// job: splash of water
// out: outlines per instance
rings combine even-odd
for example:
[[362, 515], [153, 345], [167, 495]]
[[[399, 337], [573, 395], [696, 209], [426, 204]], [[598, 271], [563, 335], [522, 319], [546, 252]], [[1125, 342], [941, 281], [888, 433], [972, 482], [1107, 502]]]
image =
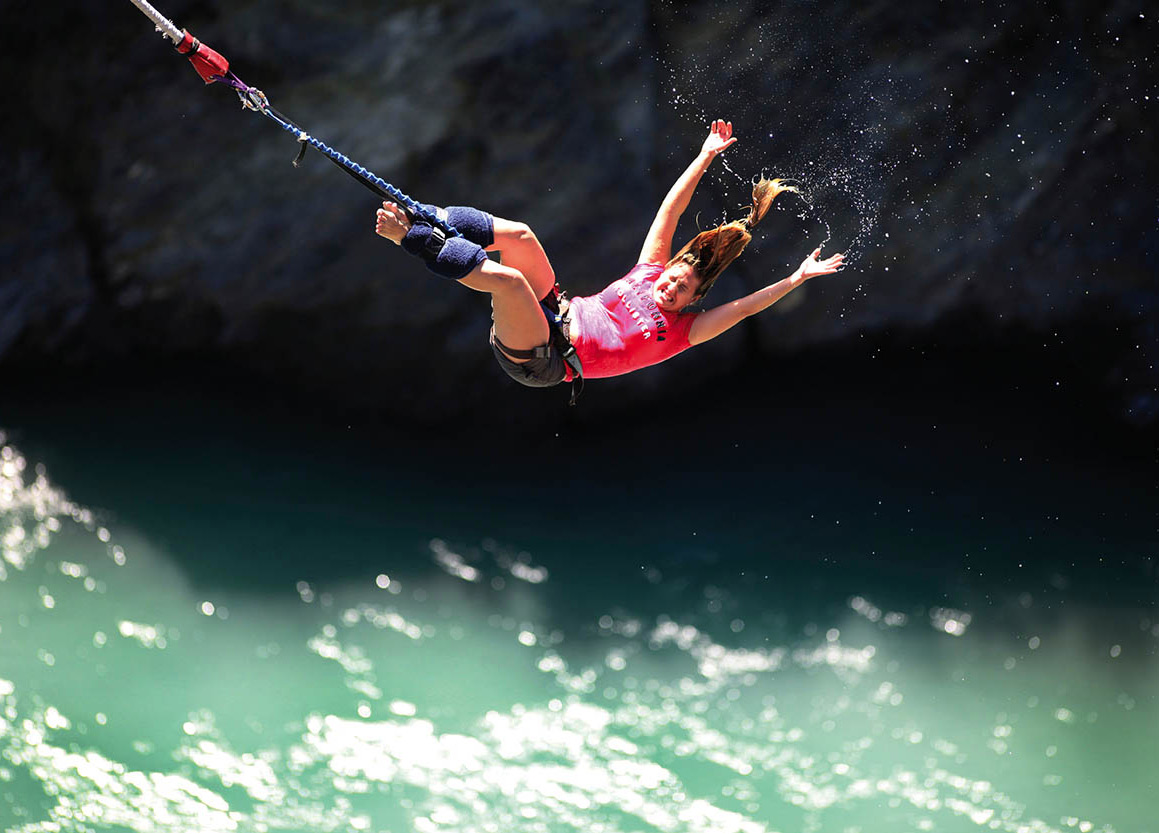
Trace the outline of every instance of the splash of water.
[[[770, 20], [749, 21], [733, 32], [723, 11], [707, 25], [716, 25], [735, 41], [735, 67], [708, 67], [692, 52], [660, 61], [668, 103], [683, 118], [705, 124], [720, 116], [722, 101], [746, 148], [745, 160], [759, 160], [761, 174], [782, 179], [799, 189], [796, 197], [785, 195], [775, 207], [794, 213], [809, 244], [844, 251], [847, 266], [864, 257], [875, 244], [886, 183], [901, 161], [900, 151], [886, 147], [884, 125], [890, 120], [895, 81], [890, 78], [879, 79], [877, 89], [855, 89], [848, 62], [826, 53], [810, 53], [807, 84], [827, 90], [824, 99], [803, 101], [790, 94], [803, 68], [780, 70], [786, 76], [773, 79], [774, 69], [760, 70], [762, 62], [772, 62], [786, 38], [807, 42], [810, 33], [792, 35], [778, 30]], [[752, 87], [782, 92], [757, 101], [738, 97], [729, 86], [731, 77], [756, 73], [762, 77]], [[791, 118], [799, 127], [797, 134], [815, 139], [795, 147], [780, 141], [777, 133], [764, 127]], [[742, 164], [727, 153], [720, 157], [721, 169], [736, 184], [750, 187], [755, 175], [741, 175], [733, 166]], [[717, 179], [726, 190], [733, 190], [721, 179]]]

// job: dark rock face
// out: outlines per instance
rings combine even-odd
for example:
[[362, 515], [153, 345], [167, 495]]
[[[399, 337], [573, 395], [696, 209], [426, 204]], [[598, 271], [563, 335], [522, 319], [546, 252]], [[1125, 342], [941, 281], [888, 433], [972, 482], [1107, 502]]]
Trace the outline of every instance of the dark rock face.
[[[1153, 58], [1157, 24], [1143, 4], [982, 4], [798, 3], [557, 2], [283, 3], [173, 2], [160, 9], [231, 59], [232, 68], [302, 126], [421, 201], [475, 205], [534, 226], [569, 293], [593, 293], [630, 268], [660, 198], [697, 150], [711, 116], [731, 117], [742, 141], [701, 188], [679, 236], [735, 211], [747, 198], [744, 180], [761, 171], [798, 178], [813, 208], [786, 195], [751, 250], [720, 282], [708, 301], [717, 304], [787, 275], [828, 230], [830, 248], [855, 248], [853, 269], [816, 282], [689, 357], [598, 387], [643, 402], [662, 388], [717, 373], [754, 354], [773, 357], [813, 345], [844, 344], [856, 352], [879, 337], [938, 340], [950, 321], [966, 318], [985, 332], [1028, 327], [1063, 346], [1070, 322], [1091, 317], [1123, 330], [1138, 347], [1099, 372], [1133, 420], [1156, 420], [1157, 299]], [[297, 171], [288, 165], [298, 145], [271, 122], [241, 109], [222, 84], [206, 88], [129, 3], [76, 2], [67, 8], [19, 2], [10, 15], [8, 71], [33, 83], [9, 89], [0, 286], [0, 369], [61, 364], [84, 368], [142, 359], [207, 358], [410, 419], [547, 396], [511, 389], [486, 350], [487, 298], [436, 279], [372, 232], [375, 199], [312, 151]]]

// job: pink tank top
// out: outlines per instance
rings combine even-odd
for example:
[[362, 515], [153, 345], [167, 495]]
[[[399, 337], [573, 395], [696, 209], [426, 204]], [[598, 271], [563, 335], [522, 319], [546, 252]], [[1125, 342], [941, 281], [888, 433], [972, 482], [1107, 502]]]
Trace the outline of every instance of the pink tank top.
[[[597, 295], [572, 299], [570, 317], [579, 326], [574, 346], [582, 364], [584, 378], [602, 378], [628, 373], [663, 361], [690, 347], [688, 335], [696, 313], [669, 313], [660, 309], [652, 298], [652, 287], [664, 268], [662, 264], [644, 263], [636, 266], [624, 277], [614, 282]], [[569, 368], [567, 378], [572, 376]]]

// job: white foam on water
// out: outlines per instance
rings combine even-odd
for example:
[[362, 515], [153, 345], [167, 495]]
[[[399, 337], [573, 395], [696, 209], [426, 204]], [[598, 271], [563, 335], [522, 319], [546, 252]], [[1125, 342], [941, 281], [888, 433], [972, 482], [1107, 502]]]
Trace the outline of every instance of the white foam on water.
[[[503, 590], [493, 584], [441, 582], [455, 593], [445, 598], [417, 582], [409, 596], [390, 594], [392, 606], [370, 605], [398, 582], [309, 590], [334, 605], [303, 604], [301, 587], [269, 610], [281, 612], [264, 624], [253, 601], [165, 582], [146, 595], [135, 584], [154, 559], [139, 558], [121, 570], [92, 513], [71, 504], [46, 476], [16, 485], [20, 455], [12, 448], [2, 511], [5, 529], [24, 528], [23, 543], [43, 524], [50, 540], [3, 563], [18, 571], [0, 590], [40, 618], [26, 626], [56, 642], [38, 645], [0, 680], [0, 783], [32, 779], [35, 797], [19, 795], [23, 818], [4, 818], [13, 831], [106, 827], [147, 830], [363, 829], [466, 830], [614, 830], [649, 827], [665, 830], [762, 831], [789, 817], [809, 829], [843, 828], [852, 815], [892, 820], [903, 827], [1039, 831], [1056, 827], [1030, 808], [1059, 806], [993, 773], [994, 742], [1026, 757], [1028, 733], [1013, 715], [987, 716], [984, 743], [961, 734], [961, 725], [915, 710], [910, 656], [890, 648], [898, 637], [957, 646], [981, 639], [964, 610], [929, 608], [931, 629], [911, 627], [861, 596], [850, 598], [844, 620], [814, 628], [805, 639], [778, 643], [763, 636], [756, 611], [737, 619], [725, 590], [709, 596], [724, 607], [716, 620], [594, 609], [588, 627], [566, 636], [539, 595], [552, 588], [531, 580]], [[261, 687], [266, 674], [310, 689], [303, 712], [287, 714], [259, 696], [235, 708], [242, 691], [214, 683], [220, 674]], [[1041, 720], [1060, 733], [1080, 732], [1094, 718], [1077, 700], [1042, 705]], [[1034, 774], [1046, 790], [1062, 782], [1074, 743], [1052, 736], [1049, 771]], [[151, 691], [139, 729], [104, 679]], [[515, 564], [535, 568], [526, 553], [483, 545], [498, 571], [516, 578]], [[472, 700], [443, 697], [448, 680], [490, 704], [473, 713]], [[59, 533], [71, 526], [84, 537], [84, 548], [59, 551]], [[78, 701], [73, 680], [100, 682], [100, 693]], [[79, 583], [100, 577], [109, 594], [87, 596]], [[101, 603], [87, 608], [70, 604], [70, 594]], [[211, 617], [198, 608], [207, 594], [215, 600]], [[515, 616], [499, 613], [513, 600], [523, 607]], [[228, 621], [216, 615], [226, 604], [236, 612]], [[5, 619], [4, 640], [20, 624]], [[76, 619], [53, 631], [65, 612]], [[41, 559], [44, 573], [28, 572]]]
[[[34, 467], [30, 477], [27, 460], [15, 447], [5, 442], [5, 434], [0, 431], [0, 582], [7, 578], [7, 566], [20, 570], [27, 569], [38, 553], [46, 549], [68, 521], [90, 531], [96, 532], [95, 517], [92, 511], [69, 500], [63, 490], [51, 484], [42, 465]], [[102, 541], [108, 541], [107, 530], [106, 534]]]
[[451, 575], [469, 582], [478, 582], [481, 578], [480, 570], [466, 563], [461, 555], [451, 550], [442, 539], [432, 539], [429, 546], [435, 561], [441, 568]]
[[744, 815], [723, 809], [702, 798], [688, 798], [673, 772], [636, 754], [636, 745], [607, 731], [614, 717], [607, 710], [588, 704], [570, 704], [558, 712], [545, 708], [515, 710], [511, 713], [489, 712], [483, 719], [478, 737], [451, 733], [438, 734], [430, 720], [359, 722], [331, 716], [311, 716], [298, 759], [324, 763], [338, 785], [344, 788], [361, 781], [396, 786], [400, 783], [421, 788], [427, 797], [415, 811], [435, 828], [480, 829], [494, 824], [500, 830], [524, 829], [532, 819], [541, 821], [534, 829], [561, 825], [589, 830], [607, 830], [598, 824], [600, 808], [610, 807], [649, 826], [670, 830], [686, 824], [705, 831], [764, 831], [765, 827]]

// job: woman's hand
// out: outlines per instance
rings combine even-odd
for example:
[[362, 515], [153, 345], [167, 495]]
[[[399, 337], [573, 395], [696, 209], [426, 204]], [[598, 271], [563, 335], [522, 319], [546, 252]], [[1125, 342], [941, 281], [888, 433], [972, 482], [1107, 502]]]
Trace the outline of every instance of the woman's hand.
[[798, 271], [803, 281], [821, 275], [833, 273], [843, 268], [844, 253], [839, 253], [823, 260], [818, 260], [822, 248], [817, 247], [802, 263]]
[[722, 152], [737, 141], [732, 135], [732, 123], [717, 119], [712, 123], [709, 134], [702, 147], [701, 153], [707, 155], [711, 158]]

